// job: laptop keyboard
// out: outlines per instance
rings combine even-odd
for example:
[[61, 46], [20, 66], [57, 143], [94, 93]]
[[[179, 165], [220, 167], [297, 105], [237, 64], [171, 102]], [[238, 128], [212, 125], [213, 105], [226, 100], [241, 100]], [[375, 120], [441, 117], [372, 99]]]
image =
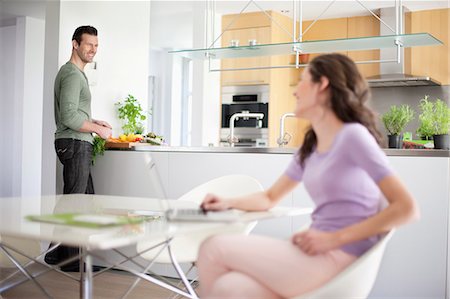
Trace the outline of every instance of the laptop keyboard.
[[238, 212], [232, 210], [220, 211], [205, 211], [201, 209], [170, 209], [166, 212], [166, 216], [169, 220], [178, 221], [214, 221], [218, 222], [225, 221], [225, 222], [232, 221], [237, 221], [239, 216]]

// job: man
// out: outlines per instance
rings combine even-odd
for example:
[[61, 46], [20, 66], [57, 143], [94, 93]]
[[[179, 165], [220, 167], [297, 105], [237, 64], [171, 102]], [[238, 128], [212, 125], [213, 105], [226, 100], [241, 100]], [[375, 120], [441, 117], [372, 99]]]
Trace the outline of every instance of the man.
[[[60, 68], [55, 80], [54, 91], [54, 110], [56, 126], [55, 139], [55, 149], [59, 159], [63, 165], [64, 194], [80, 193], [85, 194], [94, 194], [94, 189], [90, 171], [93, 151], [93, 139], [92, 132], [104, 139], [110, 138], [112, 127], [105, 121], [91, 119], [91, 96], [87, 77], [83, 71], [86, 64], [92, 62], [98, 47], [97, 30], [91, 26], [81, 26], [76, 29], [72, 38], [72, 52], [70, 60]], [[55, 264], [71, 256], [78, 254], [78, 248], [62, 246], [46, 255], [46, 263]], [[62, 270], [77, 271], [79, 267], [77, 262], [61, 267]]]
[[69, 62], [62, 66], [55, 80], [55, 104], [54, 108], [56, 125], [55, 140], [55, 148], [59, 159], [64, 166], [63, 176], [64, 180], [64, 194], [80, 193], [93, 194], [94, 192], [90, 170], [93, 147], [93, 132], [105, 139], [111, 136], [111, 126], [106, 122], [91, 119], [91, 96], [87, 78], [83, 71], [86, 64], [92, 62], [97, 50], [98, 45], [97, 30], [90, 26], [81, 26], [75, 30], [72, 40], [72, 54]]

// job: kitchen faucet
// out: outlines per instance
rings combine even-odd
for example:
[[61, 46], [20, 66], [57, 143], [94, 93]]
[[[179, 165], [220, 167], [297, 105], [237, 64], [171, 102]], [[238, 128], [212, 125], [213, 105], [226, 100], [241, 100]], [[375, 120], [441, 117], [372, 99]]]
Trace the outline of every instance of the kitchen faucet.
[[278, 139], [277, 140], [277, 144], [281, 147], [288, 144], [292, 136], [292, 135], [287, 132], [286, 133], [284, 129], [285, 125], [285, 119], [288, 117], [295, 117], [295, 114], [293, 113], [287, 113], [283, 114], [280, 120], [280, 135]]
[[239, 142], [238, 138], [234, 136], [234, 124], [236, 120], [238, 120], [239, 117], [243, 117], [245, 119], [251, 118], [255, 118], [258, 120], [260, 120], [264, 118], [264, 114], [262, 113], [251, 113], [247, 111], [241, 111], [243, 112], [236, 113], [231, 116], [229, 125], [230, 129], [230, 135], [228, 139], [228, 143], [229, 142], [231, 147], [234, 147], [234, 144]]

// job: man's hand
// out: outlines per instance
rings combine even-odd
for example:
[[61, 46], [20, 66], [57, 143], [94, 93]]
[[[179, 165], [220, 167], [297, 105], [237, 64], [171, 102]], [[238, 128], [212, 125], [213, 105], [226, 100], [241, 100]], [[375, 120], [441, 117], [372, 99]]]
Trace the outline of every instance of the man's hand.
[[112, 127], [108, 122], [100, 120], [96, 120], [92, 119], [92, 122], [98, 125], [110, 128], [111, 130], [112, 128]]
[[339, 238], [336, 232], [323, 232], [312, 229], [297, 233], [293, 235], [291, 239], [292, 243], [298, 247], [304, 252], [309, 255], [315, 255], [324, 253], [337, 248], [341, 245], [339, 242]]
[[111, 137], [112, 133], [112, 131], [110, 127], [98, 125], [96, 131], [94, 132], [101, 137], [101, 138], [106, 140], [107, 139]]

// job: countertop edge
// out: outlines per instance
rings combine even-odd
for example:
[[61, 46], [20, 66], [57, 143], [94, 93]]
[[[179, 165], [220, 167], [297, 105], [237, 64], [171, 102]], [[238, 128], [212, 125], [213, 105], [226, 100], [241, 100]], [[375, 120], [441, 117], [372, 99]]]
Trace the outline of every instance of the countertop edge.
[[[292, 154], [298, 150], [294, 148], [285, 148], [269, 147], [265, 148], [261, 147], [193, 147], [181, 147], [159, 146], [140, 145], [131, 147], [130, 151], [157, 152], [174, 152], [197, 153], [250, 153], [273, 154]], [[450, 157], [450, 150], [417, 149], [383, 149], [387, 156], [402, 156], [409, 157], [407, 156], [420, 157]], [[108, 150], [114, 150], [113, 148]]]

